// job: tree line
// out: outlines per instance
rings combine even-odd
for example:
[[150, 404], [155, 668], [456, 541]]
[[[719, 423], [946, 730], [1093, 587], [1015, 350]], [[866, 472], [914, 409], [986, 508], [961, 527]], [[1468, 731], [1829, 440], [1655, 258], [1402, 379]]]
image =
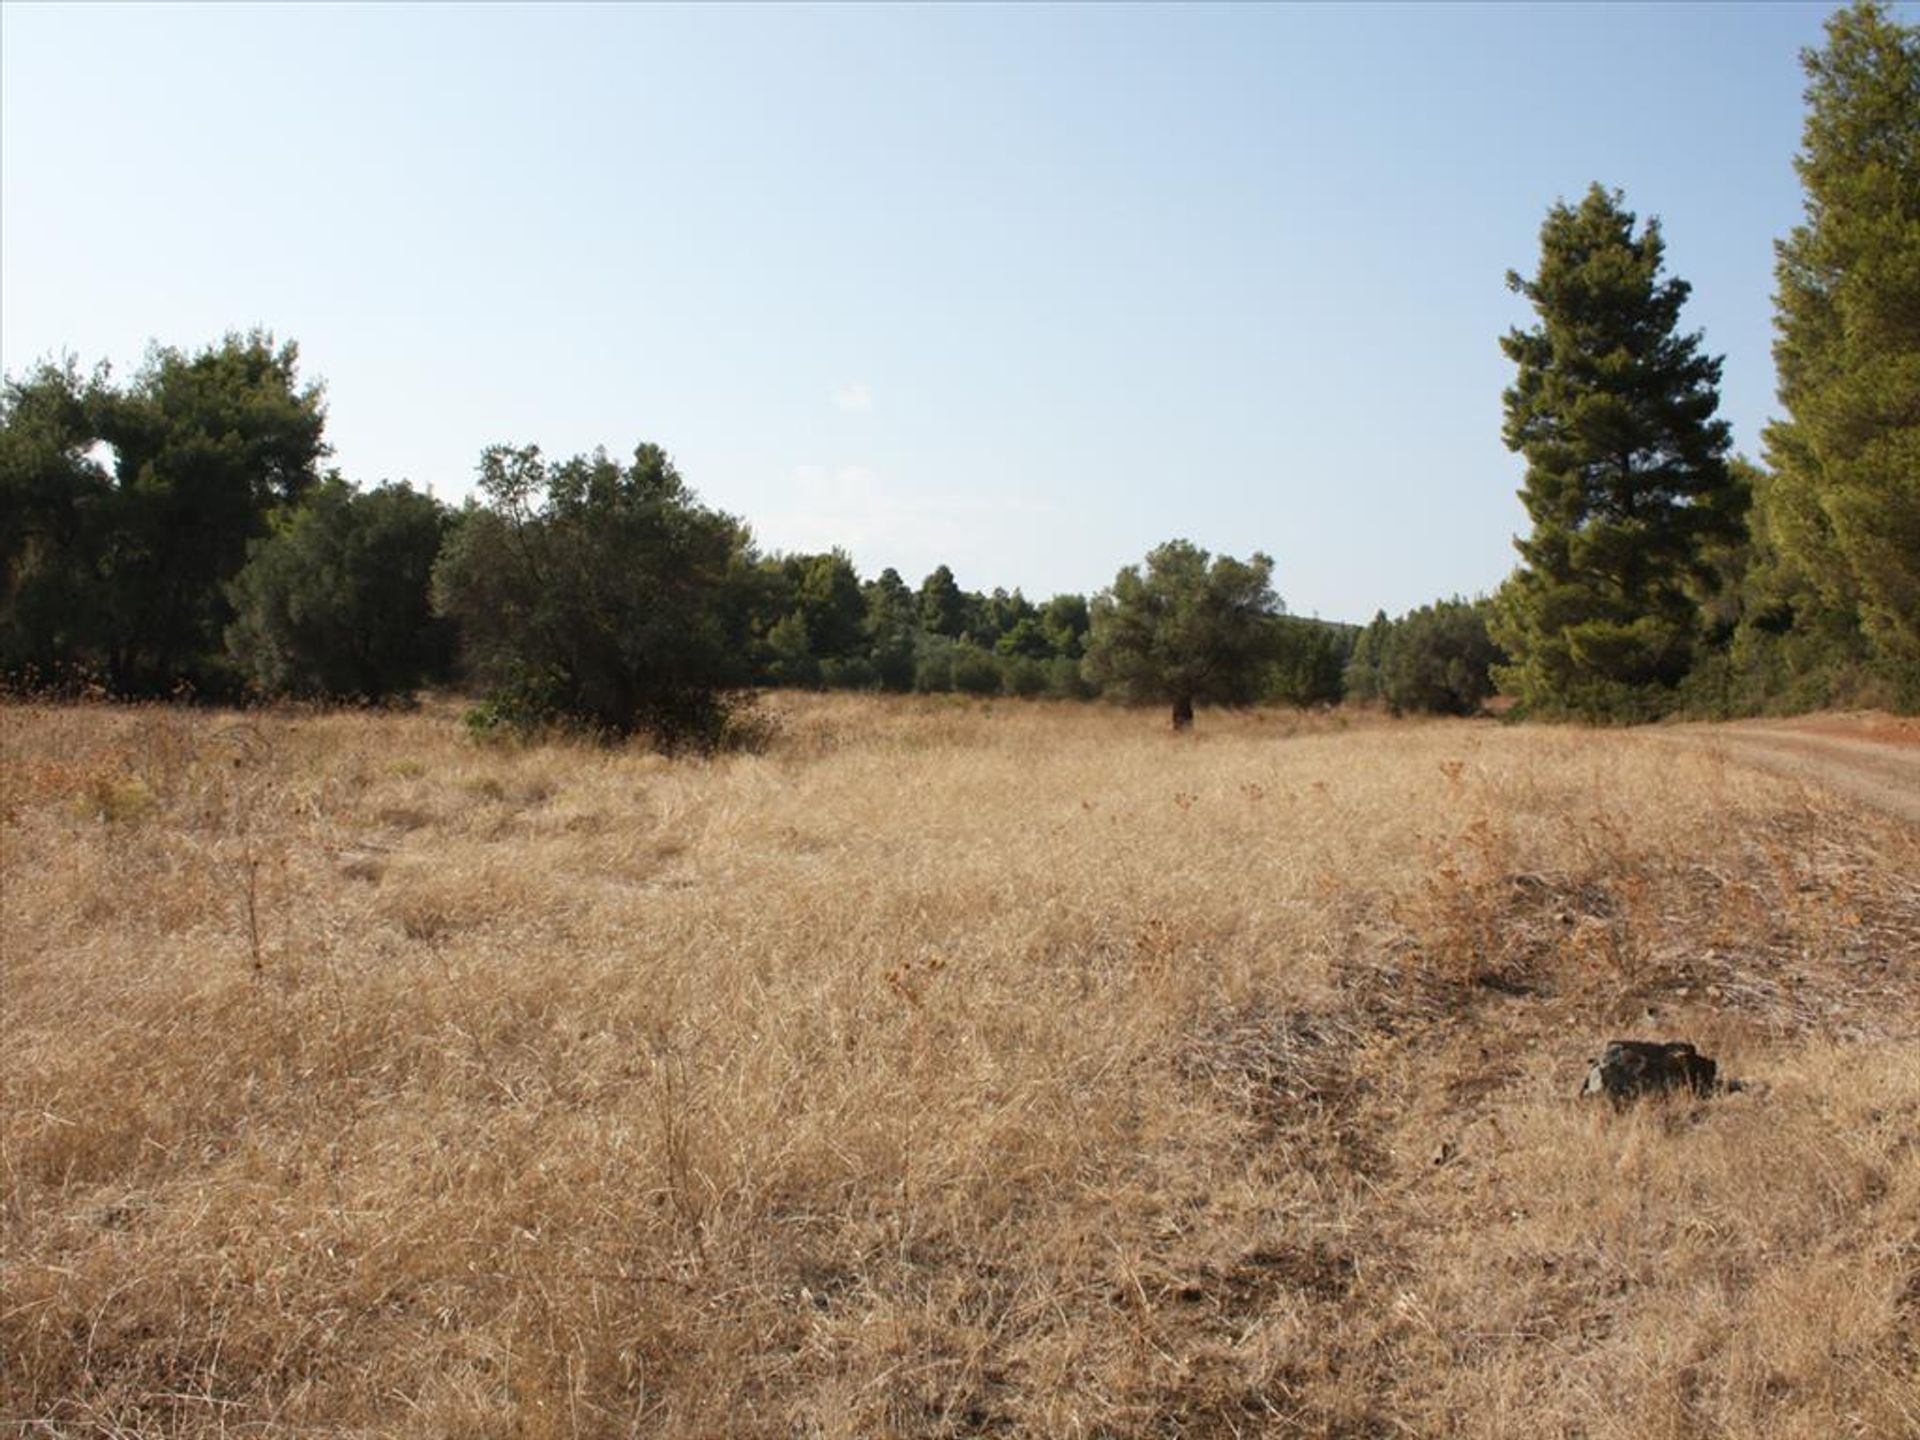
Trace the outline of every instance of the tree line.
[[1198, 703], [1369, 701], [1406, 711], [1471, 714], [1502, 690], [1527, 714], [1608, 721], [1805, 708], [1851, 700], [1920, 706], [1920, 33], [1863, 0], [1829, 19], [1826, 47], [1806, 54], [1808, 112], [1798, 165], [1807, 217], [1777, 245], [1776, 348], [1782, 416], [1766, 429], [1762, 462], [1735, 456], [1718, 410], [1721, 363], [1678, 326], [1689, 285], [1665, 273], [1662, 231], [1603, 185], [1548, 210], [1534, 274], [1507, 276], [1537, 317], [1500, 340], [1516, 374], [1505, 396], [1505, 443], [1526, 461], [1520, 564], [1493, 597], [1447, 599], [1359, 628], [1290, 617], [1274, 591], [1271, 559], [1214, 556], [1183, 540], [1161, 545], [1095, 596], [966, 591], [946, 565], [912, 585], [891, 569], [863, 579], [846, 553], [764, 554], [742, 521], [703, 505], [658, 445], [551, 460], [531, 445], [483, 452], [475, 498], [456, 510], [403, 483], [362, 488], [327, 468], [323, 394], [298, 376], [298, 347], [255, 331], [192, 353], [157, 346], [130, 380], [51, 361], [0, 387], [0, 673], [15, 685], [95, 685], [116, 696], [243, 693], [380, 700], [458, 677], [484, 694], [477, 725], [571, 724], [678, 745], [719, 743], [741, 693], [770, 686], [1122, 699], [1161, 704], [1184, 726]]
[[97, 686], [114, 695], [284, 696], [381, 701], [459, 677], [486, 694], [478, 723], [519, 727], [569, 720], [611, 733], [647, 732], [674, 743], [711, 743], [724, 732], [732, 693], [766, 686], [1086, 699], [1101, 695], [1165, 704], [1181, 726], [1199, 702], [1331, 704], [1349, 696], [1407, 710], [1471, 714], [1490, 693], [1486, 602], [1451, 601], [1364, 629], [1286, 615], [1267, 557], [1215, 557], [1183, 540], [1161, 545], [1097, 596], [966, 590], [943, 564], [912, 586], [892, 568], [863, 580], [846, 552], [761, 554], [744, 523], [702, 505], [660, 446], [642, 443], [625, 462], [599, 451], [554, 463], [534, 447], [491, 446], [480, 458], [476, 499], [457, 509], [403, 483], [362, 488], [321, 467], [327, 455], [321, 392], [299, 381], [297, 348], [260, 333], [230, 336], [196, 355], [158, 347], [128, 384], [60, 362], [7, 382], [0, 404], [0, 498], [6, 519], [6, 607], [0, 615], [0, 671], [18, 685]]
[[[892, 568], [863, 580], [847, 553], [763, 554], [742, 522], [703, 504], [658, 445], [640, 444], [625, 461], [601, 451], [552, 462], [536, 447], [491, 446], [480, 458], [476, 498], [456, 509], [402, 482], [363, 488], [327, 469], [322, 391], [299, 380], [297, 346], [257, 333], [231, 336], [195, 354], [157, 346], [129, 382], [63, 360], [7, 381], [0, 395], [0, 516], [4, 517], [5, 608], [0, 611], [0, 670], [14, 685], [100, 689], [111, 695], [283, 696], [380, 701], [459, 678], [486, 696], [475, 719], [482, 726], [579, 725], [608, 734], [647, 733], [668, 746], [717, 744], [741, 693], [765, 686], [1090, 698], [1103, 692], [1166, 700], [1186, 717], [1200, 700], [1336, 702], [1352, 630], [1287, 616], [1269, 585], [1271, 561], [1215, 560], [1181, 541], [1160, 548], [1100, 597], [1061, 593], [1036, 604], [1017, 590], [967, 591], [944, 564], [912, 587]], [[1138, 656], [1107, 636], [1149, 616], [1166, 632]]]

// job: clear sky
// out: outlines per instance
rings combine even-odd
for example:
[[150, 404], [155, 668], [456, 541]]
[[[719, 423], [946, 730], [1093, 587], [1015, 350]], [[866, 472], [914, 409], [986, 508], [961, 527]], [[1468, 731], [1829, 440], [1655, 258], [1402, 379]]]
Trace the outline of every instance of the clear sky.
[[457, 500], [488, 442], [537, 443], [554, 456], [660, 442], [703, 498], [748, 520], [767, 549], [848, 548], [864, 576], [895, 565], [912, 584], [944, 560], [967, 588], [1092, 591], [1164, 538], [1275, 556], [1277, 587], [1293, 611], [1350, 620], [1495, 586], [1512, 565], [1520, 465], [1501, 445], [1502, 331], [1529, 318], [1503, 274], [1533, 270], [1545, 208], [1601, 180], [1665, 226], [1669, 269], [1695, 287], [1683, 322], [1726, 359], [1722, 409], [1749, 454], [1772, 407], [1772, 242], [1799, 218], [1800, 46], [1819, 43], [1827, 5], [879, 6], [46, 6], [0, 5], [0, 364], [11, 373], [63, 351], [129, 373], [151, 339], [191, 349], [254, 325], [300, 342], [304, 375], [325, 380], [334, 463], [358, 482], [405, 478]]

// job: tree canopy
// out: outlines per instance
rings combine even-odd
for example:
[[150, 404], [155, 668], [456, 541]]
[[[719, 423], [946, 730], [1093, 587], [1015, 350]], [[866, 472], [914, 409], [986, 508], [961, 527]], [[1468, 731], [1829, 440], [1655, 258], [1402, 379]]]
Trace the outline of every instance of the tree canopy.
[[1246, 563], [1225, 555], [1215, 558], [1183, 538], [1165, 543], [1149, 553], [1144, 564], [1121, 568], [1111, 588], [1093, 600], [1085, 666], [1091, 679], [1136, 701], [1169, 703], [1175, 729], [1191, 726], [1196, 702], [1245, 703], [1257, 695], [1262, 661], [1269, 655], [1272, 639], [1271, 622], [1281, 608], [1271, 584], [1272, 559], [1256, 552]]
[[437, 608], [459, 622], [469, 673], [488, 689], [492, 714], [514, 724], [578, 724], [609, 735], [646, 734], [663, 748], [709, 748], [723, 740], [733, 707], [727, 691], [746, 680], [740, 661], [749, 631], [736, 577], [753, 563], [750, 535], [740, 523], [699, 503], [661, 448], [642, 443], [624, 467], [602, 451], [549, 465], [537, 447], [491, 447], [483, 454], [477, 482], [485, 502], [463, 517], [439, 560], [434, 579]]
[[156, 345], [129, 384], [117, 387], [104, 367], [83, 381], [71, 362], [41, 366], [0, 393], [0, 518], [5, 519], [6, 617], [0, 629], [10, 670], [28, 664], [48, 673], [85, 673], [120, 694], [165, 693], [183, 682], [214, 691], [229, 684], [221, 638], [231, 615], [226, 589], [277, 510], [297, 504], [318, 480], [318, 463], [326, 453], [321, 390], [298, 382], [298, 348], [257, 332], [233, 335], [195, 355]]
[[45, 364], [19, 380], [9, 377], [0, 393], [0, 565], [4, 566], [4, 610], [0, 612], [0, 667], [13, 678], [48, 682], [100, 668], [110, 636], [102, 571], [110, 549], [115, 495], [112, 477], [92, 452], [97, 439], [90, 402], [91, 385], [69, 361]]
[[1784, 619], [1800, 640], [1835, 649], [1857, 628], [1867, 658], [1909, 703], [1920, 703], [1920, 28], [1896, 24], [1886, 5], [1862, 2], [1829, 17], [1825, 48], [1803, 53], [1808, 111], [1796, 168], [1805, 189], [1805, 220], [1777, 245], [1775, 357], [1784, 416], [1769, 426], [1764, 439], [1771, 473], [1760, 482], [1760, 598], [1784, 609]]
[[409, 693], [429, 679], [445, 678], [452, 659], [451, 624], [433, 615], [429, 601], [431, 572], [453, 518], [442, 504], [402, 483], [362, 492], [335, 474], [319, 485], [302, 506], [279, 515], [272, 535], [252, 545], [248, 561], [228, 590], [237, 617], [227, 630], [227, 647], [249, 682], [262, 693], [380, 700]]

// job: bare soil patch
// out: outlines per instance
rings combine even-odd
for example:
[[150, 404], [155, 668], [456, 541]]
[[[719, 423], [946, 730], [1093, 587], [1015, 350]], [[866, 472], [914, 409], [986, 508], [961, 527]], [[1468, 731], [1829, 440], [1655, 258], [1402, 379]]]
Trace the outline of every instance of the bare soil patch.
[[1798, 778], [1920, 826], [1920, 720], [1871, 713], [1818, 716], [1779, 721], [1753, 721], [1702, 727], [1684, 726], [1667, 733], [1720, 749], [1728, 758]]

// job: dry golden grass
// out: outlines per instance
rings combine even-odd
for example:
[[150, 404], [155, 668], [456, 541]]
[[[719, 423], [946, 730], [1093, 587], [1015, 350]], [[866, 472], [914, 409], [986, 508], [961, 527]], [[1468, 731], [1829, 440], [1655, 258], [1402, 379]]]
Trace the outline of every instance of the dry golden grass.
[[[260, 716], [9, 704], [4, 719], [4, 1060], [0, 1062], [0, 1415], [22, 1434], [897, 1436], [1886, 1436], [1920, 1433], [1920, 853], [1914, 831], [1650, 735], [1205, 714], [1196, 737], [1164, 734], [1156, 717], [1089, 708], [830, 699], [787, 702], [769, 753], [694, 763], [582, 747], [476, 748], [450, 712]], [[1754, 1090], [1614, 1112], [1574, 1100], [1586, 1060], [1611, 1035], [1692, 1038]]]

